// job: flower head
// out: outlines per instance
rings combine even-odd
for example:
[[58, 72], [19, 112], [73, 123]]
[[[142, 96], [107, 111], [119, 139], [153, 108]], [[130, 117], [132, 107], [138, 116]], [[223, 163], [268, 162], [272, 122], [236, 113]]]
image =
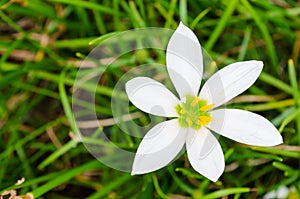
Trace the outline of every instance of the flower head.
[[137, 77], [132, 79], [126, 83], [126, 92], [131, 102], [137, 107], [143, 111], [154, 115], [175, 118], [160, 123], [149, 130], [141, 142], [136, 153], [132, 169], [132, 174], [142, 174], [154, 171], [163, 167], [172, 161], [185, 145], [190, 163], [195, 170], [212, 181], [216, 181], [223, 172], [225, 166], [223, 153], [220, 145], [216, 138], [211, 132], [212, 131], [241, 143], [259, 146], [272, 146], [282, 143], [282, 138], [278, 131], [268, 120], [261, 116], [244, 110], [219, 108], [220, 106], [246, 90], [255, 82], [262, 70], [264, 64], [260, 61], [253, 61], [238, 62], [227, 66], [220, 70], [207, 80], [199, 92], [203, 71], [203, 61], [200, 43], [194, 33], [187, 27], [180, 23], [170, 40], [167, 47], [166, 57], [168, 74], [178, 94], [179, 98], [177, 97], [162, 84], [148, 77]]

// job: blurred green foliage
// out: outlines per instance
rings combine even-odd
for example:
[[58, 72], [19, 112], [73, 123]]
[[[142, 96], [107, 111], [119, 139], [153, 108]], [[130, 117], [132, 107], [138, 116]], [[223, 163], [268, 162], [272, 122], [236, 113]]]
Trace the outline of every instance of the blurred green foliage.
[[[198, 0], [194, 1], [182, 0], [160, 0], [156, 1], [142, 0], [86, 0], [0, 0], [0, 164], [0, 191], [4, 196], [4, 191], [14, 190], [25, 198], [31, 198], [30, 193], [36, 198], [89, 198], [222, 198], [260, 198], [268, 192], [286, 185], [290, 190], [290, 198], [300, 198], [300, 127], [299, 94], [300, 4], [295, 0], [231, 0]], [[268, 148], [245, 146], [224, 138], [219, 138], [224, 152], [227, 166], [225, 172], [217, 183], [212, 183], [194, 171], [189, 164], [185, 155], [165, 168], [153, 173], [140, 176], [133, 176], [110, 168], [95, 160], [76, 137], [78, 130], [72, 118], [71, 99], [73, 85], [81, 61], [95, 46], [88, 43], [92, 41], [101, 42], [115, 33], [141, 27], [162, 27], [175, 29], [180, 20], [194, 31], [203, 46], [214, 59], [219, 68], [235, 61], [252, 59], [263, 60], [265, 67], [258, 81], [248, 91], [228, 105], [258, 112], [273, 122], [283, 135], [284, 145]], [[131, 69], [147, 56], [155, 62], [147, 53], [134, 53], [125, 59], [120, 59], [117, 65], [105, 75], [107, 82], [98, 93], [106, 96], [96, 108], [101, 120], [111, 118], [110, 96], [113, 86], [123, 73]], [[116, 138], [115, 142], [134, 151], [141, 140], [130, 138], [121, 143]], [[113, 134], [119, 132], [113, 123], [109, 128]], [[24, 178], [26, 182], [15, 186], [17, 180]], [[136, 121], [144, 125], [146, 118], [142, 117]]]

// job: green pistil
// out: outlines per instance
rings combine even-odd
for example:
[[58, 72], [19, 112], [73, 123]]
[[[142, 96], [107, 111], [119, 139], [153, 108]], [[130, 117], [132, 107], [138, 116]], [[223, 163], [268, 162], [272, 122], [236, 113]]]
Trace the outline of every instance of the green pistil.
[[180, 126], [186, 128], [192, 128], [196, 130], [199, 130], [203, 125], [207, 125], [211, 120], [211, 116], [210, 115], [207, 111], [213, 107], [213, 104], [206, 105], [208, 103], [204, 100], [200, 100], [197, 96], [187, 95], [186, 98], [186, 102], [177, 105], [175, 108], [177, 112], [179, 117], [178, 121]]

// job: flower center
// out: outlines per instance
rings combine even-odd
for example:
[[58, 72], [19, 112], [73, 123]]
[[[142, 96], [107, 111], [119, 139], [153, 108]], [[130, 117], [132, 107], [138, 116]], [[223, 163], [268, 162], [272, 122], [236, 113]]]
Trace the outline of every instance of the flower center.
[[211, 117], [209, 113], [207, 111], [213, 107], [213, 104], [206, 105], [208, 104], [205, 100], [201, 100], [198, 96], [187, 95], [186, 98], [185, 102], [183, 102], [175, 107], [179, 117], [178, 121], [180, 126], [186, 128], [192, 128], [196, 130], [199, 130], [202, 126], [206, 125], [211, 121]]

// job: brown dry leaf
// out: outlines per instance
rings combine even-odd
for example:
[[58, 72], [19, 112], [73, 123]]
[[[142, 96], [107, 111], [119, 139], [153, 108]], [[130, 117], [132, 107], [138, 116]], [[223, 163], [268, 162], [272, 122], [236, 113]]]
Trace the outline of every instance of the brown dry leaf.
[[16, 190], [11, 190], [3, 192], [0, 196], [0, 199], [34, 199], [34, 198], [33, 194], [29, 193], [25, 194], [27, 195], [22, 195], [18, 196]]

